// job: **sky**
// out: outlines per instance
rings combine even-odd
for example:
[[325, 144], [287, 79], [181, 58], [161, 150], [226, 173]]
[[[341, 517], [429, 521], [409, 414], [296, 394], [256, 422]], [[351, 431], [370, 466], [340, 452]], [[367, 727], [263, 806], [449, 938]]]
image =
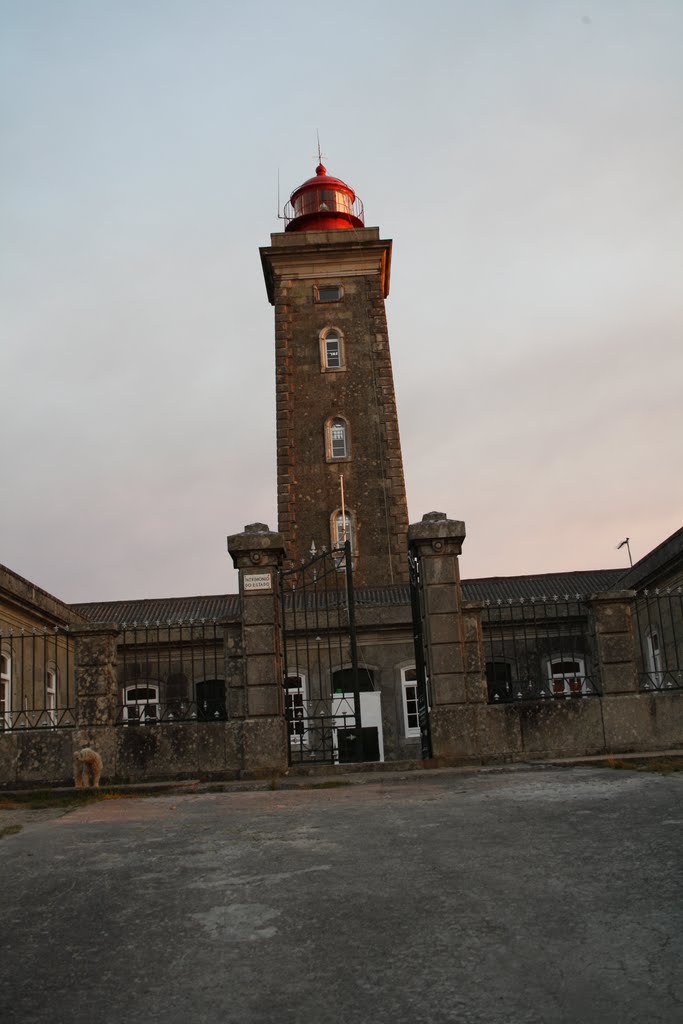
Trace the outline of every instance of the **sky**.
[[0, 0], [0, 488], [0, 562], [68, 602], [235, 592], [225, 537], [256, 520], [276, 526], [274, 332], [257, 250], [278, 229], [278, 173], [282, 200], [315, 169], [318, 131], [327, 168], [355, 188], [365, 205], [366, 223], [393, 240], [392, 282], [387, 305], [410, 520], [436, 509], [467, 523], [460, 571], [468, 577], [627, 566], [626, 535], [636, 560], [683, 524], [683, 43], [682, 0], [351, 0], [343, 5], [203, 0]]

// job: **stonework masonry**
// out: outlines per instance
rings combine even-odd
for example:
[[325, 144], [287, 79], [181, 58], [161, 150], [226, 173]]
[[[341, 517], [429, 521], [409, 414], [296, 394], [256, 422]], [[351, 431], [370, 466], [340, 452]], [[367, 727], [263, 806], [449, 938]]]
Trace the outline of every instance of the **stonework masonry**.
[[[407, 509], [400, 440], [384, 300], [388, 291], [391, 242], [380, 239], [377, 227], [354, 230], [271, 235], [272, 246], [260, 250], [269, 298], [275, 309], [278, 509], [279, 528], [284, 537], [288, 559], [296, 561], [307, 557], [313, 541], [317, 549], [332, 542], [331, 516], [341, 508], [340, 479], [343, 475], [346, 508], [352, 516], [356, 547], [355, 578], [357, 585], [407, 582]], [[331, 458], [326, 441], [326, 423], [338, 416], [348, 424], [348, 454], [341, 459]], [[321, 338], [329, 327], [340, 331], [343, 365], [327, 369], [321, 351]], [[341, 298], [333, 302], [317, 302], [318, 285], [340, 285]]]

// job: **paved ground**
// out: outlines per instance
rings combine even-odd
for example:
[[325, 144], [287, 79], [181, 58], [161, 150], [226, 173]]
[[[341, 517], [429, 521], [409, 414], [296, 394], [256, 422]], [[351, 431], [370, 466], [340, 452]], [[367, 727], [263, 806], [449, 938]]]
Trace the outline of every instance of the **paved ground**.
[[255, 1024], [342, 1024], [351, 1023], [613, 1024], [676, 1022], [683, 1020], [682, 778], [591, 768], [441, 774], [426, 778], [315, 790], [201, 794], [104, 801], [64, 815], [25, 812], [22, 832], [0, 839], [0, 1019], [5, 1024], [40, 1022]]

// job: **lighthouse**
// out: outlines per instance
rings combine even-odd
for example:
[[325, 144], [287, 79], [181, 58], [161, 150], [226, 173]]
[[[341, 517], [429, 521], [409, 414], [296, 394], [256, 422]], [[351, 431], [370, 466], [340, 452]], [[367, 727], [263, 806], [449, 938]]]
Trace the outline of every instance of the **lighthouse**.
[[363, 204], [353, 189], [319, 163], [313, 176], [295, 188], [284, 210], [284, 231], [271, 234], [271, 245], [260, 250], [268, 298], [275, 311], [278, 527], [284, 535], [288, 558], [296, 562], [308, 558], [311, 548], [337, 547], [350, 540], [356, 585], [373, 586], [407, 582], [407, 505], [385, 305], [389, 293], [392, 241], [380, 238], [378, 227], [365, 227]]

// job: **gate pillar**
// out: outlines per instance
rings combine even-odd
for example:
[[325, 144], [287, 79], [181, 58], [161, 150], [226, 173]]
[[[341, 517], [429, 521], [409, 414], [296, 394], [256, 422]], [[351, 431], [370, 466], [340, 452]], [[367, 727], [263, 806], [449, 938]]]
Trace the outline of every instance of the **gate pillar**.
[[469, 679], [467, 647], [470, 640], [465, 627], [458, 559], [466, 533], [464, 522], [448, 519], [445, 513], [432, 512], [424, 516], [421, 522], [410, 525], [408, 535], [410, 550], [419, 563], [420, 600], [423, 613], [423, 634], [431, 703], [430, 721], [433, 757], [444, 760], [455, 757], [460, 747], [459, 736], [463, 724], [462, 705], [469, 703], [468, 683]]
[[284, 546], [282, 534], [270, 531], [266, 524], [255, 523], [246, 526], [243, 532], [228, 537], [228, 550], [239, 575], [242, 641], [242, 671], [231, 676], [229, 700], [236, 716], [242, 718], [242, 767], [246, 772], [284, 770], [287, 766], [287, 743], [283, 696], [278, 591], [278, 572], [284, 557]]

